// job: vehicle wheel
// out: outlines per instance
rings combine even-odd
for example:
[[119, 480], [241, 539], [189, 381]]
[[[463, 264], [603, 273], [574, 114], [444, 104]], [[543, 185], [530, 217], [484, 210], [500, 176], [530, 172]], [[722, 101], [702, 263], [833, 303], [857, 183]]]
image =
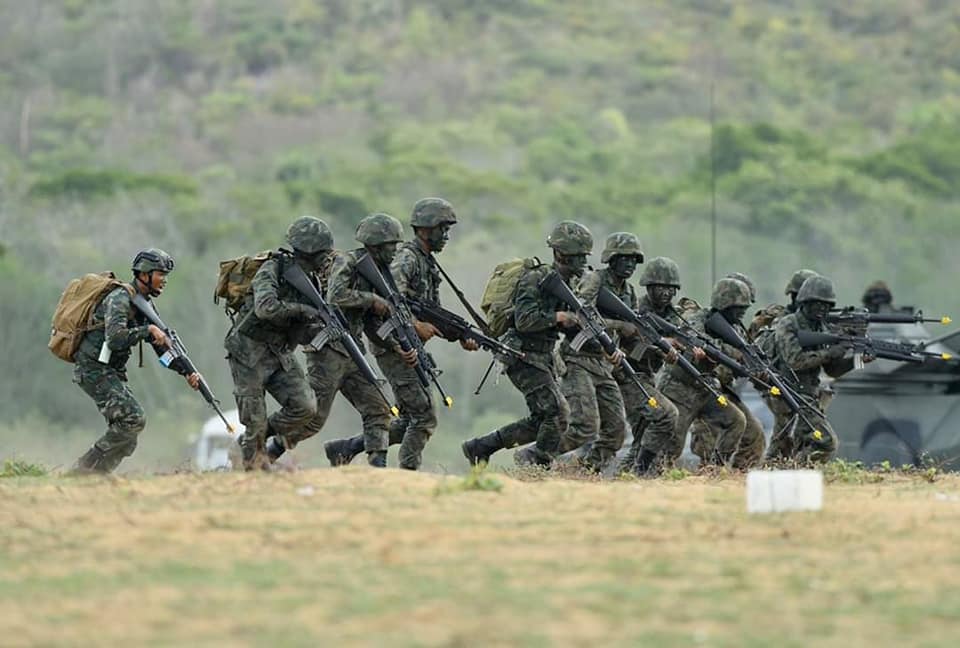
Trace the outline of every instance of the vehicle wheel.
[[890, 432], [881, 432], [870, 437], [862, 449], [861, 454], [861, 459], [866, 466], [874, 466], [887, 461], [892, 468], [899, 468], [904, 465], [916, 465], [916, 458], [914, 452], [899, 436]]

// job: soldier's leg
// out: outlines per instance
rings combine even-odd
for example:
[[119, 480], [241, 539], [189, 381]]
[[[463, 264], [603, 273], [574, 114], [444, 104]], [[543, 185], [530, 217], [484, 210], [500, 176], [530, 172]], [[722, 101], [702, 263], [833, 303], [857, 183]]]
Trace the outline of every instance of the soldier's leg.
[[[740, 460], [739, 454], [745, 442], [746, 419], [743, 411], [737, 405], [739, 399], [731, 396], [726, 407], [722, 407], [712, 399], [706, 401], [703, 405], [699, 414], [704, 426], [713, 439], [712, 445], [698, 444], [704, 448], [707, 464], [736, 466]], [[746, 440], [749, 445], [754, 440]]]
[[654, 464], [663, 467], [674, 463], [682, 452], [688, 429], [704, 404], [704, 396], [698, 387], [684, 384], [666, 377], [659, 386], [663, 401], [672, 403], [675, 407], [677, 414], [673, 427], [668, 428], [662, 423], [655, 428], [651, 424], [644, 434], [641, 443], [641, 450], [634, 470], [641, 474], [648, 472]]
[[361, 416], [363, 432], [362, 436], [363, 448], [368, 453], [368, 460], [371, 465], [382, 467], [386, 465], [386, 456], [388, 444], [388, 431], [391, 421], [390, 412], [376, 388], [367, 381], [357, 368], [345, 375], [341, 392]]
[[378, 363], [385, 376], [390, 383], [397, 400], [401, 415], [407, 422], [400, 445], [399, 458], [399, 467], [415, 471], [421, 466], [423, 449], [436, 428], [437, 420], [432, 396], [420, 383], [414, 368], [407, 366], [396, 353], [387, 353], [377, 357]]
[[[714, 430], [701, 419], [696, 419], [690, 427], [691, 443], [691, 451], [699, 458], [701, 466], [715, 464], [717, 456], [715, 451], [718, 441], [718, 436]], [[713, 405], [720, 407], [715, 402]]]
[[487, 462], [494, 453], [502, 449], [515, 447], [535, 441], [539, 425], [532, 417], [527, 417], [508, 424], [488, 434], [465, 441], [460, 448], [470, 463], [474, 465]]
[[618, 383], [625, 406], [625, 412], [627, 423], [632, 435], [632, 439], [626, 455], [622, 459], [618, 468], [618, 472], [628, 472], [635, 462], [640, 450], [641, 441], [646, 425], [646, 420], [644, 410], [647, 406], [640, 390], [634, 382], [621, 374], [618, 379]]
[[742, 442], [732, 465], [738, 469], [745, 469], [758, 465], [763, 458], [766, 445], [766, 441], [762, 424], [759, 420], [742, 401], [738, 400], [736, 404], [745, 418], [745, 428]]
[[812, 413], [804, 412], [805, 416], [810, 425], [799, 419], [794, 433], [796, 448], [795, 458], [799, 461], [805, 463], [825, 463], [833, 457], [838, 447], [838, 439], [830, 423], [822, 413]]
[[795, 456], [795, 444], [794, 439], [795, 429], [798, 419], [781, 399], [766, 395], [762, 398], [774, 415], [774, 428], [766, 455], [766, 460], [770, 462], [788, 461]]
[[586, 464], [596, 470], [602, 470], [607, 463], [614, 457], [623, 444], [625, 439], [627, 426], [625, 415], [623, 399], [618, 385], [610, 374], [603, 378], [595, 377], [596, 397], [600, 422], [598, 436], [586, 460]]
[[[565, 432], [569, 418], [569, 407], [552, 372], [546, 369], [549, 359], [545, 359], [543, 366], [536, 366], [519, 361], [507, 369], [507, 374], [511, 381], [524, 395], [530, 414], [529, 420], [536, 432], [536, 444], [532, 450], [533, 462], [547, 466], [558, 453], [561, 435]], [[530, 429], [524, 425], [516, 425], [514, 432], [526, 432]]]
[[239, 420], [245, 430], [238, 440], [242, 453], [244, 468], [250, 470], [261, 467], [262, 463], [267, 461], [264, 449], [268, 424], [267, 420], [264, 384], [264, 372], [275, 368], [275, 360], [271, 357], [266, 357], [255, 367], [248, 367], [230, 354], [228, 359], [234, 384], [234, 395], [238, 410]]
[[303, 428], [317, 414], [317, 405], [316, 398], [302, 369], [292, 356], [282, 360], [283, 364], [267, 376], [264, 387], [280, 405], [280, 409], [269, 416], [267, 426], [270, 434], [282, 438], [302, 438], [304, 433]]
[[600, 418], [595, 377], [590, 371], [574, 363], [566, 363], [566, 371], [560, 383], [561, 391], [569, 406], [570, 414], [566, 433], [561, 436], [559, 452], [564, 453], [578, 448], [596, 439], [600, 429]]
[[350, 362], [348, 358], [330, 348], [325, 348], [319, 351], [305, 353], [307, 376], [310, 387], [315, 396], [316, 412], [303, 426], [292, 430], [281, 436], [283, 449], [291, 449], [304, 440], [314, 436], [322, 430], [329, 416], [336, 395], [344, 383], [346, 372], [349, 368], [344, 360]]
[[115, 469], [125, 457], [133, 453], [136, 447], [139, 433], [144, 429], [146, 422], [144, 412], [127, 385], [121, 378], [119, 373], [107, 367], [85, 369], [78, 366], [75, 372], [75, 381], [94, 401], [107, 423], [107, 431], [77, 462], [74, 468], [76, 472], [97, 472], [108, 473]]

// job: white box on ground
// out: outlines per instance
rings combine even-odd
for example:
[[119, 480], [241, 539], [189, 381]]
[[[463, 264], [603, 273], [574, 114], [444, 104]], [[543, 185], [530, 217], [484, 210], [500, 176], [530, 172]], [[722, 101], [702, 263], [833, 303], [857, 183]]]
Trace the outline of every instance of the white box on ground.
[[777, 470], [773, 471], [755, 470], [748, 473], [746, 482], [747, 490], [747, 513], [772, 513], [796, 511], [820, 511], [823, 504], [823, 473], [815, 470]]

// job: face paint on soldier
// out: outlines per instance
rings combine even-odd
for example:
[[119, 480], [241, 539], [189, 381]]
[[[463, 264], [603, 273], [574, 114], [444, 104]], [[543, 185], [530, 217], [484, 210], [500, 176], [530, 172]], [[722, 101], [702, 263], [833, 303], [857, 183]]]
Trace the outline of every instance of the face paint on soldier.
[[449, 231], [451, 226], [448, 222], [435, 227], [429, 228], [417, 228], [417, 235], [427, 246], [429, 251], [438, 253], [443, 250], [449, 240]]
[[677, 287], [663, 284], [652, 284], [647, 286], [647, 294], [655, 309], [662, 310], [670, 306], [678, 291]]
[[371, 253], [375, 261], [382, 266], [389, 266], [395, 257], [399, 246], [399, 242], [388, 242], [370, 248]]
[[741, 323], [742, 318], [745, 316], [748, 308], [747, 306], [731, 306], [721, 311], [722, 315], [727, 322], [731, 324]]
[[638, 264], [638, 257], [630, 255], [616, 255], [609, 261], [609, 266], [614, 276], [622, 280], [628, 280], [634, 273]]
[[831, 302], [815, 300], [806, 301], [801, 304], [800, 308], [805, 317], [813, 321], [823, 321], [833, 306]]
[[294, 256], [297, 262], [305, 272], [313, 272], [319, 270], [328, 257], [333, 252], [330, 250], [322, 250], [312, 254], [294, 250]]
[[587, 254], [568, 255], [564, 255], [554, 252], [554, 258], [557, 269], [564, 278], [569, 278], [574, 276], [578, 277], [582, 275], [587, 265]]

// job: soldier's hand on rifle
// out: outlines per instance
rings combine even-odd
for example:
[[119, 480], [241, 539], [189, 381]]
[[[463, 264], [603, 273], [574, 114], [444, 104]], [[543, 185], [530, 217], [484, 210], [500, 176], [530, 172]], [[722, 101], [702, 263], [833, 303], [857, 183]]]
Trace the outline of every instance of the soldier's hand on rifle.
[[378, 295], [374, 295], [374, 297], [371, 308], [376, 316], [386, 316], [390, 314], [390, 305], [387, 301]]
[[299, 304], [297, 307], [297, 315], [307, 320], [315, 320], [320, 318], [320, 312], [312, 306], [304, 304]]
[[692, 353], [694, 360], [699, 362], [705, 360], [707, 356], [706, 352], [700, 347], [693, 347]]
[[164, 348], [170, 348], [170, 340], [163, 330], [153, 324], [148, 324], [148, 331], [152, 338], [153, 344]]
[[411, 367], [415, 366], [417, 363], [418, 355], [416, 349], [411, 349], [408, 351], [403, 351], [399, 344], [395, 349], [400, 356], [404, 363]]
[[846, 354], [848, 347], [843, 344], [838, 344], [833, 346], [828, 349], [828, 357], [832, 359], [838, 359], [843, 358]]
[[623, 322], [620, 327], [619, 331], [621, 336], [628, 338], [636, 337], [639, 332], [638, 328], [633, 324], [629, 322]]
[[562, 328], [572, 328], [579, 325], [579, 321], [577, 316], [575, 313], [564, 311], [556, 311], [555, 322]]
[[664, 359], [665, 362], [671, 364], [676, 364], [677, 360], [678, 360], [679, 354], [676, 348], [672, 348], [669, 353], [665, 354]]
[[184, 377], [193, 390], [197, 390], [199, 389], [202, 378], [201, 374], [194, 372]]
[[464, 339], [459, 341], [462, 348], [468, 351], [475, 351], [479, 349], [479, 346], [475, 340], [471, 339]]
[[414, 327], [419, 338], [424, 342], [428, 341], [433, 337], [440, 334], [439, 329], [431, 323], [423, 321], [414, 320]]
[[608, 355], [604, 353], [606, 360], [611, 364], [615, 366], [619, 365], [625, 357], [625, 353], [621, 349], [617, 349], [612, 355]]

